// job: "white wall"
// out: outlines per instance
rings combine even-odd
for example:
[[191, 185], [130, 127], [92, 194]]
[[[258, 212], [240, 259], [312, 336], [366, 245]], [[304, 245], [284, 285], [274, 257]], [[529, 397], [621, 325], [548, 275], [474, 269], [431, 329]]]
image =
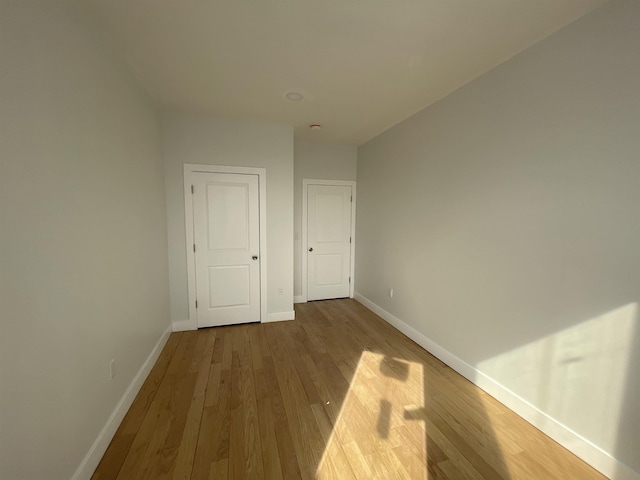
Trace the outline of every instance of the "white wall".
[[323, 144], [299, 141], [295, 141], [294, 146], [294, 230], [295, 234], [294, 243], [294, 296], [302, 296], [301, 268], [302, 254], [301, 244], [302, 234], [302, 179], [342, 180], [356, 180], [357, 148], [353, 146], [341, 145]]
[[[638, 323], [640, 279], [640, 2], [633, 0], [612, 1], [411, 118], [358, 148], [358, 202], [356, 291], [431, 340], [640, 473], [640, 374], [640, 327]], [[393, 299], [386, 295], [390, 286], [396, 290]]]
[[[163, 123], [169, 252], [171, 315], [172, 322], [184, 322], [188, 320], [188, 300], [183, 176], [184, 163], [234, 166], [265, 167], [267, 172], [267, 314], [285, 314], [293, 311], [293, 128], [287, 125], [226, 120], [213, 117], [174, 113], [166, 115]], [[284, 295], [278, 295], [278, 288], [283, 288]]]
[[[8, 480], [70, 479], [145, 360], [169, 326], [165, 207], [160, 128], [156, 114], [98, 33], [99, 27], [83, 11], [58, 2], [1, 2], [0, 7], [0, 197], [1, 324], [0, 329], [0, 478]], [[116, 357], [118, 374], [111, 382], [109, 376], [109, 361]]]

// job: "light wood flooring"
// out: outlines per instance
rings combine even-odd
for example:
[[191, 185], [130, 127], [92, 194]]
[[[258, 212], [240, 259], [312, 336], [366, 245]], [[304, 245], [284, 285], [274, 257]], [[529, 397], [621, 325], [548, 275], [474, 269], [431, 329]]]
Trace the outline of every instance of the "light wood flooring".
[[603, 479], [604, 477], [352, 299], [296, 304], [296, 321], [215, 328], [172, 334], [163, 351], [94, 474], [93, 479], [279, 479], [283, 478], [354, 479], [581, 479]]

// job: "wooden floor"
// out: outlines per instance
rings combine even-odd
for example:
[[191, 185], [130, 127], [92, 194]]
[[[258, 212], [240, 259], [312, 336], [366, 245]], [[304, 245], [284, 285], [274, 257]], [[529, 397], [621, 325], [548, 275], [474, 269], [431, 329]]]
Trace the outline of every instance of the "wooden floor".
[[357, 302], [349, 299], [296, 304], [296, 321], [215, 328], [172, 334], [162, 353], [95, 472], [93, 479], [241, 479], [245, 478], [392, 479], [600, 479], [604, 477], [422, 349]]

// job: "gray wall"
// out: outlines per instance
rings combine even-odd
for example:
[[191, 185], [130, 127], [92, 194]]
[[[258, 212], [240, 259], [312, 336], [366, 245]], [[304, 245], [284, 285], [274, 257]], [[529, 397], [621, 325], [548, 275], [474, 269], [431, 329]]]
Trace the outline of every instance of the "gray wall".
[[294, 146], [294, 229], [295, 233], [294, 244], [294, 295], [299, 297], [302, 293], [302, 282], [301, 278], [302, 260], [301, 250], [302, 232], [302, 179], [340, 180], [356, 180], [357, 150], [355, 146], [323, 144], [299, 141], [295, 141]]
[[[183, 170], [184, 163], [266, 168], [267, 190], [267, 314], [275, 314], [293, 311], [293, 127], [280, 124], [226, 120], [209, 116], [172, 113], [165, 116], [163, 124], [169, 253], [171, 310], [171, 322], [183, 322], [188, 320], [188, 301]], [[283, 295], [278, 294], [278, 288], [283, 288]]]
[[[624, 0], [607, 4], [360, 147], [358, 151], [358, 183], [356, 291], [619, 460], [640, 472], [640, 399], [638, 302], [640, 295], [640, 1]], [[393, 299], [387, 294], [390, 287], [396, 289]]]
[[[0, 7], [0, 225], [1, 298], [0, 345], [0, 478], [9, 480], [50, 479], [69, 480], [148, 356], [169, 325], [167, 249], [160, 129], [156, 114], [101, 37], [92, 18], [80, 10], [54, 2], [1, 2]], [[117, 360], [117, 376], [111, 381], [109, 377], [109, 361]]]

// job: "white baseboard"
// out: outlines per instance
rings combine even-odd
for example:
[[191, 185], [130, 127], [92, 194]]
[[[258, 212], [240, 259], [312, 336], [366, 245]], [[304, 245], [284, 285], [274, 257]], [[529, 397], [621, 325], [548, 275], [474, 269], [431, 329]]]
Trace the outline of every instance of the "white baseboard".
[[527, 421], [590, 465], [612, 480], [640, 480], [640, 475], [585, 438], [573, 431], [474, 367], [442, 347], [412, 327], [360, 294], [356, 292], [354, 298], [429, 352]]
[[172, 331], [175, 332], [187, 331], [198, 330], [197, 323], [196, 323], [189, 320], [185, 320], [181, 321], [177, 321], [172, 323]]
[[90, 479], [98, 465], [111, 441], [144, 382], [158, 358], [171, 333], [171, 327], [170, 325], [162, 335], [141, 367], [135, 376], [86, 455], [80, 464], [72, 477], [72, 480], [81, 480]]
[[262, 323], [293, 320], [295, 319], [295, 311], [293, 310], [291, 311], [268, 313], [267, 318], [262, 320]]
[[294, 303], [305, 303], [308, 301], [301, 295], [299, 296], [294, 296]]

